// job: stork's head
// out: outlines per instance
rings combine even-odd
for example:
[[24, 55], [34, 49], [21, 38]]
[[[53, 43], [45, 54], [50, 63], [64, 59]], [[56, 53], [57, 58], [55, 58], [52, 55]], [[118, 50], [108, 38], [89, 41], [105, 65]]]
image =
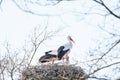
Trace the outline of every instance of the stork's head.
[[69, 36], [67, 37], [69, 41], [75, 43], [75, 41], [70, 37], [72, 36]]
[[52, 52], [52, 50], [45, 52], [45, 56], [46, 55]]

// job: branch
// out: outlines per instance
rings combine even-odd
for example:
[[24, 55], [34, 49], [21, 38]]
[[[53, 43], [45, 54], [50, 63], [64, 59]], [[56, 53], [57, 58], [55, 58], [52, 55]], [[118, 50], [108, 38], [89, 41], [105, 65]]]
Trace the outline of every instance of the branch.
[[108, 8], [102, 0], [98, 1], [96, 0], [92, 0], [99, 4], [106, 8], [106, 9], [110, 14], [119, 19], [120, 19], [120, 16], [119, 16], [113, 12], [113, 11]]
[[[44, 31], [46, 31], [46, 26], [45, 29], [37, 35], [36, 31], [36, 27], [34, 32], [33, 36], [34, 34], [34, 36], [32, 40], [32, 41], [34, 48], [33, 54], [28, 65], [28, 67], [29, 67], [36, 52], [42, 42], [46, 40], [46, 34], [44, 34]], [[39, 39], [39, 38], [43, 33], [44, 35], [44, 36], [42, 40], [37, 43], [37, 42]]]
[[91, 78], [99, 80], [110, 80], [105, 78], [100, 78], [92, 76], [88, 78]]
[[[24, 8], [22, 8], [23, 7], [22, 4], [21, 5], [20, 4], [18, 4], [18, 2], [14, 0], [12, 0], [14, 4], [15, 4], [19, 9], [27, 13], [33, 14], [32, 15], [38, 15], [38, 16], [59, 16], [60, 14], [37, 13], [37, 12], [35, 12], [28, 8], [28, 6], [23, 4], [24, 5]], [[26, 1], [26, 0], [25, 1]], [[22, 7], [21, 7], [22, 6]]]
[[[32, 57], [30, 58], [30, 62], [28, 63], [28, 68], [30, 65], [31, 64], [32, 60], [35, 55], [35, 54], [42, 43], [48, 39], [52, 38], [53, 36], [55, 36], [56, 34], [59, 33], [60, 29], [54, 31], [50, 31], [48, 33], [47, 26], [48, 26], [48, 23], [47, 23], [47, 26], [41, 32], [40, 31], [37, 33], [36, 30], [39, 30], [35, 28], [35, 30], [33, 34], [32, 43], [34, 48], [32, 52]], [[43, 38], [41, 39], [41, 37]], [[43, 37], [42, 37], [43, 36]]]
[[40, 45], [45, 39], [45, 36], [37, 45], [35, 44], [34, 46], [35, 48], [32, 56], [28, 65], [28, 67], [29, 67], [35, 54]]
[[0, 7], [3, 1], [4, 0], [2, 0], [0, 2]]
[[120, 40], [119, 40], [117, 41], [116, 41], [114, 45], [110, 48], [108, 48], [110, 49], [106, 52], [99, 58], [98, 59], [96, 63], [100, 61], [98, 60], [100, 60], [105, 56], [116, 46], [120, 43]]
[[103, 27], [98, 25], [99, 28], [105, 32], [113, 36], [120, 36], [120, 34], [116, 34], [105, 29]]
[[[54, 6], [56, 5], [63, 1], [75, 1], [73, 0], [43, 0], [45, 1], [41, 0], [28, 0], [20, 1], [22, 0], [16, 1], [18, 0], [12, 0], [13, 3], [21, 10], [27, 13], [29, 13], [33, 15], [44, 16], [59, 16], [65, 13], [68, 13], [70, 11], [61, 12], [63, 11], [59, 12], [58, 11], [57, 7]], [[38, 6], [39, 9], [36, 9], [33, 7]], [[54, 12], [51, 13], [51, 11], [53, 11], [54, 9]], [[32, 5], [32, 8], [29, 6]], [[38, 12], [41, 11], [43, 12]], [[44, 10], [45, 8], [45, 12]], [[47, 13], [46, 11], [47, 9]]]
[[90, 72], [89, 76], [101, 70], [112, 66], [118, 64], [120, 64], [120, 62], [114, 62], [116, 63], [112, 63], [106, 66], [104, 66], [95, 70], [91, 73]]
[[102, 4], [100, 1], [94, 0], [92, 0], [100, 4]]

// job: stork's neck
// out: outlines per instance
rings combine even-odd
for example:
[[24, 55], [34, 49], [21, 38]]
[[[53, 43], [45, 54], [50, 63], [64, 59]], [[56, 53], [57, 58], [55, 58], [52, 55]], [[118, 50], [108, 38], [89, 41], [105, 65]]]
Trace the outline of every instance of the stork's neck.
[[69, 40], [69, 44], [71, 47], [71, 49], [73, 45], [71, 40]]

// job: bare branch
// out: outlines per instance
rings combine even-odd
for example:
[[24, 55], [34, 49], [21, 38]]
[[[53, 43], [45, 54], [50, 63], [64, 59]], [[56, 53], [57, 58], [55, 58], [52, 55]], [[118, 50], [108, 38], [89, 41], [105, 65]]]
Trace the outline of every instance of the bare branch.
[[35, 50], [34, 48], [33, 54], [28, 65], [28, 67], [29, 67], [34, 56], [37, 50], [42, 42], [45, 41], [46, 38], [44, 37], [38, 44], [34, 43]]
[[98, 59], [96, 63], [109, 53], [112, 49], [120, 43], [120, 39], [114, 43], [111, 47], [112, 48], [109, 48], [107, 52], [106, 52], [99, 58]]
[[[15, 0], [12, 0], [19, 9], [27, 13], [34, 14], [32, 15], [45, 16], [59, 16], [60, 14], [59, 13], [57, 14], [41, 13], [37, 12], [29, 8], [28, 4], [36, 5], [37, 3], [37, 5], [42, 7], [42, 3], [44, 3], [45, 4], [44, 7], [47, 7], [49, 5], [49, 6], [52, 5], [54, 6], [55, 5], [61, 2], [60, 0], [54, 1], [47, 1], [35, 0], [36, 1], [32, 0], [28, 1], [29, 0], [25, 0], [22, 2], [21, 0], [21, 3], [19, 3], [20, 1], [19, 2]], [[57, 1], [58, 3], [56, 3]], [[46, 1], [46, 4], [45, 3]], [[49, 8], [48, 7], [48, 9], [49, 9]], [[49, 4], [48, 4], [48, 3], [49, 3]]]
[[3, 1], [4, 0], [0, 0], [0, 7], [1, 5]]
[[88, 77], [91, 78], [99, 80], [110, 80], [105, 78], [100, 78], [92, 76]]
[[92, 0], [100, 4], [103, 4], [101, 2], [97, 0]]
[[[41, 32], [37, 29], [36, 29], [34, 30], [32, 39], [30, 40], [32, 40], [33, 48], [32, 57], [30, 59], [30, 63], [29, 61], [28, 67], [29, 67], [32, 61], [33, 57], [34, 57], [36, 52], [42, 43], [48, 39], [49, 39], [56, 35], [56, 33], [57, 33], [61, 30], [51, 31], [48, 32], [47, 27], [47, 25]], [[39, 31], [37, 32], [36, 30], [37, 30]]]
[[98, 1], [96, 0], [92, 0], [103, 6], [104, 8], [105, 6], [105, 8], [110, 14], [119, 19], [120, 19], [120, 16], [116, 14], [111, 10], [106, 6], [108, 5], [105, 5], [105, 4], [102, 0]]
[[116, 36], [120, 36], [120, 35], [109, 31], [100, 26], [97, 26], [102, 30], [115, 37]]
[[113, 66], [117, 64], [120, 64], [120, 62], [116, 62], [112, 63], [108, 65], [101, 67], [95, 70], [91, 73], [88, 75], [92, 75], [97, 72], [103, 69]]

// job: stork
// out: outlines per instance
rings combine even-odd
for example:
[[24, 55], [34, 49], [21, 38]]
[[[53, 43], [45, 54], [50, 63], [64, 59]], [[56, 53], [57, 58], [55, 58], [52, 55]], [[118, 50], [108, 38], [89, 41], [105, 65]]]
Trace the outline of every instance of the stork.
[[55, 51], [51, 50], [46, 52], [45, 51], [45, 55], [41, 56], [39, 60], [39, 62], [43, 63], [52, 61], [52, 65], [56, 59], [57, 61], [57, 55], [53, 54], [50, 54], [54, 52]]
[[68, 36], [67, 38], [69, 42], [59, 47], [57, 51], [58, 53], [57, 58], [58, 56], [58, 60], [61, 60], [62, 58], [63, 62], [65, 58], [66, 59], [66, 63], [69, 63], [69, 58], [68, 54], [69, 54], [73, 45], [73, 43], [75, 43], [73, 39], [72, 40], [71, 36]]

